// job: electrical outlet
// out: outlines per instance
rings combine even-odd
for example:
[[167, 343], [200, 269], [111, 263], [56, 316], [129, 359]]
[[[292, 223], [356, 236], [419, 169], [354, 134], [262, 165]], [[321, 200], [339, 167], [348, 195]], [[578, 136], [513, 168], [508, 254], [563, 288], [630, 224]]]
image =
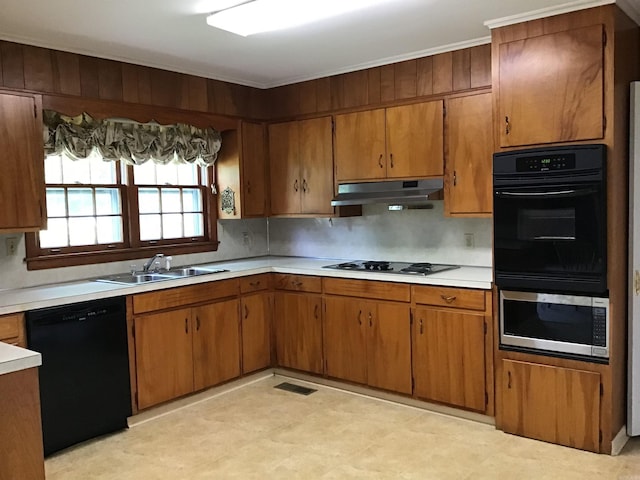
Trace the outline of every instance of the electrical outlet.
[[8, 256], [12, 256], [17, 254], [17, 249], [18, 239], [15, 237], [8, 237], [10, 238], [6, 238], [6, 255]]
[[250, 246], [251, 242], [251, 240], [249, 232], [242, 232], [243, 241], [243, 245], [246, 246]]
[[475, 243], [474, 238], [474, 234], [472, 233], [465, 233], [464, 236], [464, 243], [466, 248], [474, 248]]

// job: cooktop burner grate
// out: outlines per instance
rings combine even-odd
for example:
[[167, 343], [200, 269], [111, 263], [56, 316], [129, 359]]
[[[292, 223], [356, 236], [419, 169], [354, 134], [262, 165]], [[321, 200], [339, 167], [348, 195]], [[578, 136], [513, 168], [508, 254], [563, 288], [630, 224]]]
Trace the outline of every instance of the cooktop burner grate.
[[332, 265], [327, 265], [323, 267], [333, 269], [380, 273], [402, 274], [409, 275], [428, 275], [458, 268], [460, 267], [456, 265], [440, 264], [421, 262], [412, 263], [404, 262], [399, 262], [362, 260], [354, 261], [356, 260]]

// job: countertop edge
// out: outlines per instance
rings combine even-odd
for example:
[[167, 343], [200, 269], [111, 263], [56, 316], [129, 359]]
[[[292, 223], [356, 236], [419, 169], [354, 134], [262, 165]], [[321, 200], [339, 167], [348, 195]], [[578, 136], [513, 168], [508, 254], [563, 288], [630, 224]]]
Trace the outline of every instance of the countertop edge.
[[27, 349], [0, 342], [0, 375], [7, 374], [35, 367], [42, 365], [42, 358], [41, 354]]

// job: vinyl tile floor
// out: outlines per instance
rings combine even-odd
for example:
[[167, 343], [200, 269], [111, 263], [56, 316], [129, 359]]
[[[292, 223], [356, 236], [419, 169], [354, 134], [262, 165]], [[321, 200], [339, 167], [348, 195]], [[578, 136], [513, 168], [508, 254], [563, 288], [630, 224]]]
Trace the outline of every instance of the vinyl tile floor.
[[[49, 457], [45, 463], [47, 480], [99, 480], [306, 479], [560, 479], [565, 480], [595, 478], [601, 479], [640, 480], [640, 438], [632, 439], [618, 456], [599, 455], [506, 434], [489, 425], [456, 418], [276, 376], [270, 376], [245, 386], [138, 424], [126, 430], [86, 442]], [[316, 388], [317, 392], [307, 396], [272, 388], [283, 381]]]

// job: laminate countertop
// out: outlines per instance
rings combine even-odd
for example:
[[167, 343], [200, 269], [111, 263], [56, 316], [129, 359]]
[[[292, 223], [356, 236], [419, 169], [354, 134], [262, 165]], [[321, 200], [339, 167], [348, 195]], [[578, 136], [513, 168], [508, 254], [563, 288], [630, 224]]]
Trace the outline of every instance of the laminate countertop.
[[41, 354], [27, 349], [0, 342], [0, 375], [6, 374], [34, 367], [40, 366], [42, 363], [42, 359]]
[[415, 284], [482, 289], [490, 289], [492, 285], [492, 269], [488, 267], [463, 267], [425, 276], [401, 275], [369, 271], [363, 272], [322, 268], [325, 266], [348, 261], [343, 259], [327, 259], [292, 257], [265, 256], [252, 258], [210, 263], [199, 265], [229, 270], [225, 272], [135, 285], [126, 285], [98, 282], [90, 279], [25, 288], [0, 291], [0, 314], [6, 314], [97, 299], [121, 296], [194, 284], [270, 272], [382, 281]]

